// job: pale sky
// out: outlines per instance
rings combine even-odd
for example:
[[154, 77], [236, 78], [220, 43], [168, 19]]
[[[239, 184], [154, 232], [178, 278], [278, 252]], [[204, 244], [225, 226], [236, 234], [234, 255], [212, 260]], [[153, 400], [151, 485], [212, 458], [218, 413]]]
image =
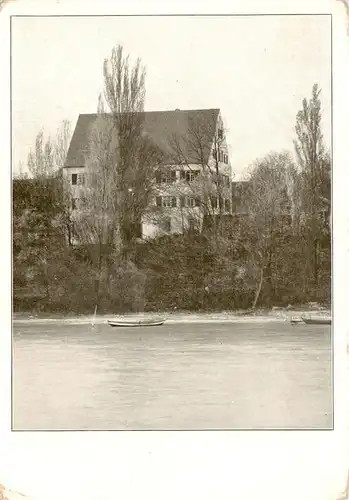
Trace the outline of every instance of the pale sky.
[[100, 17], [12, 18], [12, 41], [13, 167], [17, 171], [19, 161], [26, 163], [28, 151], [33, 146], [36, 134], [42, 126], [46, 134], [54, 134], [61, 121], [68, 118], [74, 129], [79, 113], [92, 113], [96, 111], [98, 93], [102, 90], [102, 66], [104, 58], [109, 56], [113, 46], [121, 43], [132, 58], [140, 57], [147, 69], [145, 110], [220, 108], [226, 126], [233, 172], [237, 175], [256, 159], [273, 150], [293, 149], [295, 117], [303, 98], [310, 96], [312, 86], [316, 81], [322, 89], [323, 129], [326, 142], [330, 144], [331, 69], [330, 16], [311, 16], [179, 17]]

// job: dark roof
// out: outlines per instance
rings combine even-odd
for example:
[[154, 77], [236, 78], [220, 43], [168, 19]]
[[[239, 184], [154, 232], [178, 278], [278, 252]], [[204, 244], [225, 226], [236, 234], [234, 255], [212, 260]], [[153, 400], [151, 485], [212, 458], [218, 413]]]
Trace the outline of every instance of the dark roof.
[[[144, 119], [143, 130], [165, 154], [173, 154], [171, 147], [171, 138], [175, 135], [179, 137], [188, 136], [188, 131], [193, 123], [207, 124], [208, 126], [212, 126], [216, 124], [219, 114], [219, 109], [206, 109], [202, 110], [180, 110], [162, 111], [142, 112]], [[88, 150], [88, 135], [90, 127], [97, 118], [97, 114], [80, 114], [72, 137], [65, 164], [66, 167], [80, 166], [84, 166], [85, 162], [84, 151]], [[187, 158], [190, 159], [190, 153], [185, 151]], [[211, 149], [211, 143], [207, 149]], [[185, 148], [186, 144], [184, 141], [183, 145]]]

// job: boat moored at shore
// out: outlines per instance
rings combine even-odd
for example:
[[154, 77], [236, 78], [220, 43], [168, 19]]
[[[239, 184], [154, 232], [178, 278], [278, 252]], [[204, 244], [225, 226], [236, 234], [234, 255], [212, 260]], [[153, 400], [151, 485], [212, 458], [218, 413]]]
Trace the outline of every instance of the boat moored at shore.
[[317, 316], [319, 317], [314, 316], [312, 317], [308, 317], [302, 316], [302, 320], [305, 324], [312, 325], [331, 325], [332, 322], [331, 317], [325, 317]]
[[115, 320], [108, 320], [108, 324], [112, 327], [131, 327], [160, 326], [164, 324], [166, 320], [164, 319], [142, 319], [138, 320], [132, 319], [119, 319]]

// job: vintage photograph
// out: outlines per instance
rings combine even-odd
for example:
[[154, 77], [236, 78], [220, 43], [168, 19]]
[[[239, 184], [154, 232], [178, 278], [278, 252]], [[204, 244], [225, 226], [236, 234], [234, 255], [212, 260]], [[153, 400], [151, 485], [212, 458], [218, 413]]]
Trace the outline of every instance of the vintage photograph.
[[332, 51], [331, 15], [232, 15], [138, 16], [12, 16], [11, 26], [12, 241], [13, 313], [12, 352], [12, 427], [13, 431], [333, 429], [333, 353], [331, 297]]

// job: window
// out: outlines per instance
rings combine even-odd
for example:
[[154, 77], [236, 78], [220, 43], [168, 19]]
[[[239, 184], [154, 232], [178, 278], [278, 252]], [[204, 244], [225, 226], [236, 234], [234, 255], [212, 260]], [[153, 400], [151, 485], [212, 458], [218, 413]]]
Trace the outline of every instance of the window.
[[85, 185], [85, 175], [84, 173], [80, 173], [78, 174], [77, 175], [77, 184], [80, 185]]
[[[160, 205], [157, 206], [161, 206], [165, 208], [173, 208], [177, 206], [177, 198], [172, 196], [165, 196], [163, 197], [158, 197], [157, 200], [157, 204], [158, 202], [158, 198], [160, 198]], [[162, 199], [162, 203], [161, 205], [161, 201]]]
[[225, 211], [228, 212], [230, 211], [230, 201], [227, 199], [225, 199], [224, 202]]
[[218, 207], [218, 202], [217, 197], [211, 197], [211, 201], [212, 209], [217, 209]]
[[230, 186], [230, 181], [229, 176], [225, 175], [222, 175], [221, 179], [223, 186], [228, 187]]
[[72, 175], [72, 185], [77, 185], [77, 175], [79, 175], [75, 173], [73, 174]]
[[160, 196], [156, 197], [156, 205], [157, 207], [161, 207], [162, 205], [162, 198], [163, 197]]
[[222, 129], [218, 129], [218, 139], [223, 139], [223, 131]]
[[164, 171], [162, 171], [160, 175], [160, 183], [167, 183], [168, 181], [168, 173]]
[[180, 179], [183, 181], [190, 182], [194, 181], [197, 176], [199, 175], [200, 171], [198, 170], [186, 170], [188, 171], [181, 170], [180, 175]]
[[199, 198], [195, 198], [183, 196], [181, 196], [180, 201], [180, 205], [182, 208], [185, 207], [189, 207], [194, 208], [192, 207], [197, 207], [201, 206], [201, 199]]
[[229, 163], [228, 157], [229, 156], [225, 154], [224, 157], [224, 163], [227, 164]]
[[169, 207], [171, 207], [171, 197], [165, 196], [166, 197], [162, 197], [162, 206], [166, 208]]
[[189, 218], [188, 221], [188, 226], [190, 231], [191, 231], [195, 230], [196, 226], [196, 222], [194, 218]]
[[166, 183], [172, 183], [176, 182], [176, 171], [174, 170], [164, 170], [156, 172], [156, 182], [157, 184]]

